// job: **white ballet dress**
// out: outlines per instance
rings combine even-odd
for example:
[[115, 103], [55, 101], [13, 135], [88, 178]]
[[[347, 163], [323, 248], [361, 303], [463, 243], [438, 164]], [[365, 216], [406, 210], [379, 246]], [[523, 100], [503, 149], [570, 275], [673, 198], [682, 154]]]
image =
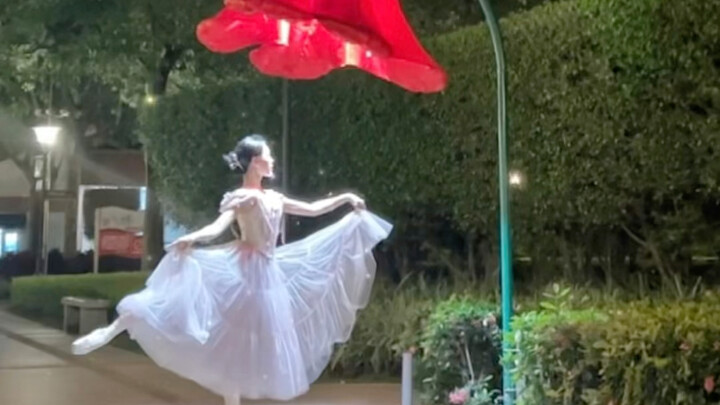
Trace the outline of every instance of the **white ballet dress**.
[[242, 190], [225, 194], [220, 211], [235, 210], [242, 239], [224, 245], [169, 252], [150, 276], [144, 289], [121, 300], [117, 308], [119, 315], [126, 315], [128, 333], [158, 365], [195, 382], [220, 395], [236, 395], [251, 399], [289, 400], [306, 392], [327, 366], [335, 344], [348, 340], [354, 325], [357, 311], [367, 305], [376, 270], [372, 249], [390, 234], [392, 225], [368, 211], [354, 211], [336, 222], [299, 241], [276, 247], [283, 214], [283, 194], [268, 190], [251, 206], [239, 211]]

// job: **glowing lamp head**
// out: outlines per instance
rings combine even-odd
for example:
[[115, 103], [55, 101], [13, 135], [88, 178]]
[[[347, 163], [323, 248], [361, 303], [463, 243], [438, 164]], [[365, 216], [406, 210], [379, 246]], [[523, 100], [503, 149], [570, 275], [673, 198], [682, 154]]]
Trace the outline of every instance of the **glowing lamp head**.
[[49, 125], [45, 126], [39, 126], [33, 127], [33, 131], [35, 132], [36, 138], [39, 144], [44, 147], [51, 147], [55, 145], [61, 128], [58, 126]]
[[509, 173], [509, 181], [510, 185], [515, 186], [521, 186], [523, 182], [523, 179], [521, 173], [514, 171], [513, 171]]

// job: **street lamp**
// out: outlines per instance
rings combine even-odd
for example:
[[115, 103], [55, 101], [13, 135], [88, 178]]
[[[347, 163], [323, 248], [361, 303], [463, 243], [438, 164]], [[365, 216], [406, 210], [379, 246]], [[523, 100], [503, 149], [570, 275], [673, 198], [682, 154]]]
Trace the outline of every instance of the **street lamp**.
[[48, 149], [55, 145], [59, 133], [61, 129], [59, 126], [49, 125], [45, 125], [41, 126], [36, 126], [32, 128], [36, 136], [37, 141], [43, 148]]
[[516, 171], [511, 171], [509, 174], [509, 183], [511, 186], [518, 187], [522, 186], [522, 185], [524, 181], [523, 176], [520, 172]]
[[[494, 13], [490, 0], [478, 0], [485, 16], [485, 20], [489, 30], [494, 50], [496, 62], [498, 122], [498, 173], [500, 249], [501, 302], [502, 324], [502, 354], [504, 359], [513, 350], [508, 337], [512, 330], [514, 283], [512, 263], [512, 244], [509, 197], [510, 175], [508, 171], [507, 112], [507, 92], [505, 54], [499, 23]], [[516, 396], [516, 389], [511, 370], [511, 364], [503, 364], [503, 405], [514, 405]]]
[[149, 94], [145, 96], [144, 101], [146, 105], [150, 106], [154, 106], [157, 102], [157, 98], [155, 95]]
[[61, 127], [51, 124], [46, 125], [41, 125], [33, 127], [36, 139], [43, 152], [42, 157], [42, 168], [39, 172], [38, 176], [42, 184], [42, 207], [39, 211], [39, 218], [41, 221], [41, 250], [36, 259], [36, 273], [41, 274], [47, 274], [47, 236], [49, 225], [47, 215], [48, 208], [47, 199], [47, 193], [50, 188], [51, 176], [51, 157], [50, 152], [53, 146], [56, 144]]

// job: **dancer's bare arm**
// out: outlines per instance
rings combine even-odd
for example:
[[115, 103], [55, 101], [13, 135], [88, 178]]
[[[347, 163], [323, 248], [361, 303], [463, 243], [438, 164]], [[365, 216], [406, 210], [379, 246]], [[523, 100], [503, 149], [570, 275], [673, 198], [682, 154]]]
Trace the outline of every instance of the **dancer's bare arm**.
[[181, 237], [171, 244], [168, 248], [176, 247], [182, 249], [186, 248], [196, 242], [208, 241], [218, 237], [235, 221], [236, 212], [245, 210], [256, 203], [259, 197], [259, 193], [254, 190], [242, 190], [228, 194], [224, 197], [220, 207], [220, 214], [214, 222], [204, 227], [199, 230]]
[[226, 211], [221, 213], [215, 221], [199, 230], [183, 236], [179, 238], [169, 245], [167, 249], [177, 248], [184, 249], [190, 246], [195, 242], [211, 240], [222, 234], [232, 223], [234, 220], [236, 214], [232, 211]]
[[351, 193], [346, 193], [337, 196], [311, 202], [306, 202], [284, 197], [284, 211], [289, 214], [293, 215], [313, 217], [322, 215], [332, 211], [347, 203], [351, 204], [355, 209], [364, 209], [365, 205], [364, 201], [356, 195]]

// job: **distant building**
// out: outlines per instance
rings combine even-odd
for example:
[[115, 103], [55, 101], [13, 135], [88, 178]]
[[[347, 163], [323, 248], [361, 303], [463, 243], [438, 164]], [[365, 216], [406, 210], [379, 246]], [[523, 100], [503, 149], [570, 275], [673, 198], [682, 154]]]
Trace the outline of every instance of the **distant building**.
[[27, 225], [26, 215], [30, 207], [31, 184], [26, 178], [24, 174], [10, 158], [0, 162], [0, 257], [9, 252], [14, 252], [19, 251], [27, 247], [28, 243], [25, 229]]
[[[57, 249], [69, 256], [78, 251], [93, 250], [94, 213], [97, 207], [116, 206], [129, 209], [145, 210], [146, 184], [144, 157], [142, 151], [132, 150], [94, 150], [73, 162], [65, 160], [55, 167], [55, 179], [48, 197], [48, 250]], [[32, 192], [32, 180], [11, 160], [0, 161], [0, 246], [0, 256], [13, 251], [31, 249], [29, 223], [34, 195], [40, 195]], [[167, 244], [184, 233], [184, 229], [166, 218], [165, 237]]]

